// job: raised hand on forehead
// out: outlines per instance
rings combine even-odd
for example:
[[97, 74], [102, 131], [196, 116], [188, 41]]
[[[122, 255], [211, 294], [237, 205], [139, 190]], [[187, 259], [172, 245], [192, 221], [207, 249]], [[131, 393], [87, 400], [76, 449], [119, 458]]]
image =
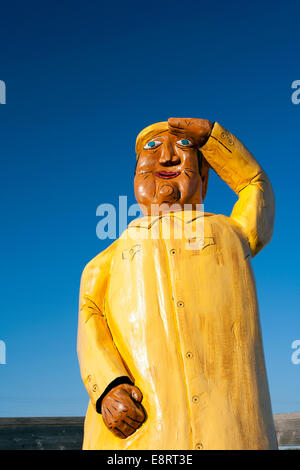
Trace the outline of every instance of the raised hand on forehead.
[[211, 133], [213, 125], [211, 122], [205, 119], [191, 118], [169, 118], [168, 121], [169, 128], [169, 132], [174, 135], [184, 138], [190, 139], [196, 147], [201, 148], [205, 144], [209, 137]]

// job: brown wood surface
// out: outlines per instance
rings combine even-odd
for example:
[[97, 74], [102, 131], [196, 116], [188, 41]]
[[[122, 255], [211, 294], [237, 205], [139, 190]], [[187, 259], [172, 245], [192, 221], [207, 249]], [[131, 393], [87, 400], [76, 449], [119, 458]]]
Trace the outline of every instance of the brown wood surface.
[[[82, 443], [84, 417], [35, 417], [33, 418], [0, 418], [0, 450], [21, 450], [26, 449], [45, 450], [49, 449], [70, 450], [80, 450]], [[279, 446], [300, 446], [300, 412], [295, 413], [290, 413], [274, 415], [275, 424]]]

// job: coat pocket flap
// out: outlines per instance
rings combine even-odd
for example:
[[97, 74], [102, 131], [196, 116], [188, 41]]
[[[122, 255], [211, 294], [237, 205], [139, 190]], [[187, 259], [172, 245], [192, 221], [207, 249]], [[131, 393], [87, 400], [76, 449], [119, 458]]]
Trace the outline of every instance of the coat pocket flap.
[[194, 250], [202, 250], [211, 245], [215, 245], [215, 241], [214, 237], [193, 237], [188, 239], [188, 244], [187, 249]]

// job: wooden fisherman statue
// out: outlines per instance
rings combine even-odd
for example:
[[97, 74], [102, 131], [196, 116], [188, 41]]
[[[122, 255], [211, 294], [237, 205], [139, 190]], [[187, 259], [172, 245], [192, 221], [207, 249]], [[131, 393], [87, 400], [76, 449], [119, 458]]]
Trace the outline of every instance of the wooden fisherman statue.
[[[78, 343], [78, 353], [83, 381], [91, 398], [85, 422], [84, 449], [113, 449], [117, 450], [162, 449], [277, 449], [265, 364], [255, 284], [250, 260], [271, 240], [274, 220], [274, 198], [271, 185], [263, 169], [238, 139], [219, 124], [202, 119], [186, 118], [172, 118], [147, 127], [138, 135], [136, 145], [137, 162], [134, 184], [135, 196], [145, 215], [132, 221], [122, 235], [105, 250], [88, 263], [83, 273], [81, 283]], [[204, 212], [201, 208], [206, 193], [209, 168], [213, 169], [239, 197], [229, 217]]]

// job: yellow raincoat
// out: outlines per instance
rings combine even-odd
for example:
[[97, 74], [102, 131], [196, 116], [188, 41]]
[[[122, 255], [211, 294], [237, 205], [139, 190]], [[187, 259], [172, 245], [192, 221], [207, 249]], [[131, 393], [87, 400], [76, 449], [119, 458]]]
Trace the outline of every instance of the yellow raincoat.
[[[90, 396], [90, 401], [85, 422], [83, 449], [186, 449], [273, 449], [277, 447], [265, 367], [255, 284], [250, 259], [271, 239], [274, 217], [274, 199], [271, 186], [265, 173], [241, 142], [216, 122], [211, 135], [202, 150], [205, 158], [220, 177], [235, 191], [239, 198], [230, 217], [191, 211], [185, 211], [153, 217], [145, 217], [134, 220], [120, 238], [92, 260], [82, 273], [78, 337], [78, 353], [83, 381]], [[111, 382], [120, 376], [128, 376], [143, 393], [147, 419], [140, 429], [124, 440], [115, 437], [105, 426], [101, 415], [95, 409], [96, 401]], [[179, 227], [183, 235], [180, 239], [174, 235]], [[197, 231], [197, 223], [204, 231]]]

